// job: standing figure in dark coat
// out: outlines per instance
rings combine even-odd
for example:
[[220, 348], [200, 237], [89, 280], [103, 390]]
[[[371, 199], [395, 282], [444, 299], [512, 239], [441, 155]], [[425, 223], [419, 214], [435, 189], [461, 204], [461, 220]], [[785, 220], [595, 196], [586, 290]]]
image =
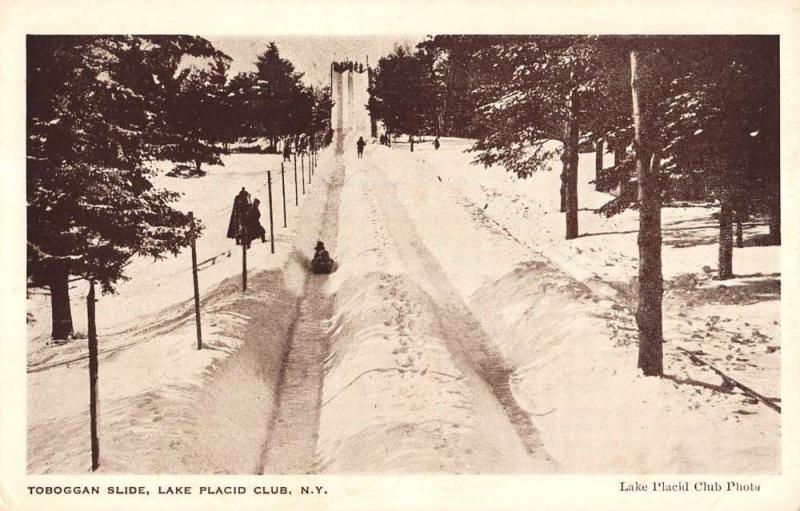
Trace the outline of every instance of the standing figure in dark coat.
[[284, 140], [283, 151], [282, 156], [283, 154], [283, 160], [284, 162], [291, 161], [291, 155], [292, 153], [290, 140], [288, 138]]
[[409, 135], [410, 151], [410, 152], [414, 152], [414, 144], [415, 142], [413, 134], [411, 135]]
[[440, 146], [439, 136], [437, 136], [434, 141], [433, 144], [433, 145], [436, 151], [437, 150], [441, 147]]
[[364, 148], [366, 144], [365, 139], [364, 141], [363, 136], [360, 136], [357, 142], [357, 155], [360, 160], [363, 156]]
[[242, 244], [242, 238], [241, 234], [247, 213], [250, 207], [250, 195], [243, 186], [241, 190], [234, 199], [233, 208], [231, 214], [227, 233], [227, 237], [231, 239], [236, 239], [236, 244]]
[[266, 242], [265, 231], [264, 227], [260, 223], [260, 212], [259, 207], [260, 203], [259, 199], [255, 199], [247, 212], [245, 219], [245, 224], [247, 235], [246, 245], [249, 250], [250, 244], [255, 239], [260, 238], [262, 242]]

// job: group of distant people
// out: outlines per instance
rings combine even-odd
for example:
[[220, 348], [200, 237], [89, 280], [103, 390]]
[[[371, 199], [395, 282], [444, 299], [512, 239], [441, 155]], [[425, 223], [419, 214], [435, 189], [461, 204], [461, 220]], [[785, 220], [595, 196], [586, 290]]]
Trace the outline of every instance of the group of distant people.
[[265, 230], [260, 221], [259, 199], [254, 199], [251, 204], [251, 196], [243, 186], [241, 191], [235, 196], [227, 233], [227, 237], [231, 239], [235, 239], [237, 245], [243, 245], [249, 249], [253, 240], [260, 238], [262, 242], [266, 242]]
[[[379, 143], [388, 147], [392, 146], [391, 137], [388, 133], [382, 133], [379, 137]], [[361, 158], [363, 154], [363, 147], [366, 143], [364, 142], [363, 137], [360, 137], [357, 143], [358, 158]], [[413, 134], [408, 136], [410, 151], [413, 152], [415, 144], [420, 143], [415, 138]], [[437, 135], [432, 143], [435, 150], [438, 150], [441, 146], [440, 137]]]
[[333, 62], [333, 70], [336, 72], [344, 72], [346, 71], [363, 73], [365, 68], [363, 64], [350, 61], [345, 61], [341, 62]]
[[[415, 143], [419, 143], [414, 137], [413, 135], [409, 135], [409, 137], [410, 151], [413, 152]], [[433, 141], [433, 146], [435, 150], [439, 149], [441, 145], [439, 136], [437, 135]]]
[[291, 161], [292, 151], [293, 146], [295, 154], [303, 154], [308, 150], [314, 148], [314, 142], [308, 135], [302, 134], [300, 135], [296, 135], [292, 137], [288, 137], [283, 140], [283, 149], [282, 154], [284, 163], [285, 162]]

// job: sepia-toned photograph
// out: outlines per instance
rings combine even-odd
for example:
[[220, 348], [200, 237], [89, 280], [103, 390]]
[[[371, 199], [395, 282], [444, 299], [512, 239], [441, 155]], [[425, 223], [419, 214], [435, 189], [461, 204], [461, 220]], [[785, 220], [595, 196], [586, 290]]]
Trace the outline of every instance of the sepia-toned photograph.
[[30, 36], [27, 40], [28, 469], [35, 473], [117, 472], [132, 473], [774, 473], [780, 469], [780, 212], [779, 39], [773, 36], [448, 35], [377, 37]]
[[[797, 259], [794, 227], [782, 228], [782, 211], [798, 194], [785, 175], [787, 147], [787, 41], [778, 30], [608, 33], [600, 30], [523, 32], [456, 30], [350, 31], [210, 30], [26, 31], [20, 38], [24, 103], [15, 142], [25, 154], [13, 193], [24, 208], [15, 221], [25, 240], [24, 331], [9, 338], [20, 351], [19, 404], [3, 405], [20, 423], [19, 435], [2, 439], [22, 452], [17, 483], [26, 507], [0, 491], [0, 509], [36, 509], [56, 500], [68, 510], [96, 494], [128, 506], [158, 497], [180, 510], [182, 498], [207, 497], [230, 508], [246, 496], [275, 509], [349, 509], [335, 475], [367, 486], [371, 475], [403, 485], [413, 475], [452, 492], [475, 476], [505, 476], [495, 483], [526, 485], [520, 477], [605, 476], [607, 492], [640, 499], [652, 494], [755, 499], [773, 492], [764, 482], [785, 476], [796, 426], [781, 420], [799, 381], [785, 358], [787, 307], [781, 288], [787, 261]], [[425, 500], [424, 491], [412, 501], [380, 501], [374, 509], [457, 509]], [[536, 498], [510, 499], [491, 509], [536, 508]], [[593, 508], [572, 498], [562, 509]]]

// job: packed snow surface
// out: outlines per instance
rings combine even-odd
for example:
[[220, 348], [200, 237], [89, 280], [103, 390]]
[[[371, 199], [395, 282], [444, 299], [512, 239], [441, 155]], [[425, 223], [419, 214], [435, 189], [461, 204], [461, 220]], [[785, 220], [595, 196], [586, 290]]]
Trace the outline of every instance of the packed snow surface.
[[[637, 371], [635, 323], [638, 219], [635, 210], [607, 219], [591, 211], [612, 198], [592, 189], [594, 154], [580, 156], [580, 238], [564, 241], [564, 215], [558, 212], [558, 165], [520, 181], [500, 168], [485, 169], [470, 164], [469, 141], [444, 138], [438, 152], [428, 143], [367, 147], [363, 160], [355, 157], [355, 133], [324, 151], [315, 175], [295, 208], [293, 166], [287, 166], [288, 228], [283, 229], [278, 156], [235, 153], [197, 179], [158, 177], [158, 185], [185, 193], [179, 207], [193, 211], [206, 227], [198, 245], [199, 261], [217, 255], [200, 273], [205, 350], [196, 351], [189, 252], [161, 261], [135, 260], [117, 296], [102, 296], [99, 303], [102, 470], [110, 472], [268, 472], [300, 467], [300, 462], [279, 464], [269, 435], [308, 430], [296, 445], [311, 452], [302, 470], [325, 473], [774, 473], [780, 470], [780, 414], [727, 386], [708, 368], [695, 365], [675, 348], [699, 351], [709, 363], [770, 398], [780, 399], [780, 282], [779, 247], [760, 246], [766, 227], [755, 221], [745, 225], [745, 248], [734, 249], [735, 280], [714, 281], [718, 232], [713, 205], [697, 204], [664, 208], [665, 378], [645, 378]], [[47, 296], [29, 297], [29, 470], [38, 474], [88, 471], [88, 399], [85, 339], [49, 344]], [[241, 250], [224, 236], [233, 197], [243, 185], [262, 201], [262, 221], [267, 229], [266, 172], [272, 169], [277, 253], [258, 241], [248, 253], [248, 292], [241, 292]], [[306, 262], [317, 237], [324, 237], [340, 267], [333, 275], [308, 277]], [[77, 283], [72, 304], [77, 330], [85, 332], [85, 284]], [[304, 364], [319, 364], [317, 390], [299, 394]], [[306, 331], [322, 344], [314, 357], [296, 357]], [[286, 409], [311, 406], [314, 427], [302, 429], [307, 416]]]

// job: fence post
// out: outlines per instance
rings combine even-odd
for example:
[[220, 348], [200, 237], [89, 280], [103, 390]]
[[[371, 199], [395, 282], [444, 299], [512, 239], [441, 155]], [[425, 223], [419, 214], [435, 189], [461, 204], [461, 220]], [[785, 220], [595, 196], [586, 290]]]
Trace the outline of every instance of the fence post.
[[98, 410], [98, 392], [97, 388], [98, 380], [98, 343], [96, 329], [95, 302], [95, 292], [94, 281], [91, 279], [89, 292], [87, 298], [88, 334], [89, 362], [89, 376], [90, 398], [89, 402], [90, 412], [90, 433], [91, 455], [91, 468], [94, 472], [99, 466]]
[[294, 172], [294, 182], [295, 198], [296, 206], [300, 205], [299, 204], [298, 188], [297, 177], [297, 172], [296, 161], [295, 159]]
[[200, 303], [197, 262], [196, 243], [196, 228], [193, 214], [190, 210], [189, 214], [191, 247], [192, 267], [193, 282], [196, 325], [197, 350], [202, 350], [202, 335], [201, 328]]
[[269, 212], [270, 234], [270, 245], [271, 253], [274, 254], [275, 252], [274, 238], [273, 215], [272, 187], [271, 176], [271, 171], [267, 171], [268, 173], [268, 185], [269, 207]]
[[246, 226], [243, 226], [241, 232], [242, 254], [242, 291], [247, 291], [247, 244], [249, 241], [249, 239]]
[[302, 193], [305, 194], [305, 176], [303, 163], [302, 154], [301, 155], [301, 177], [302, 189]]
[[283, 161], [281, 164], [281, 176], [282, 192], [283, 214], [284, 228], [287, 227], [286, 199], [285, 194], [285, 175]]

